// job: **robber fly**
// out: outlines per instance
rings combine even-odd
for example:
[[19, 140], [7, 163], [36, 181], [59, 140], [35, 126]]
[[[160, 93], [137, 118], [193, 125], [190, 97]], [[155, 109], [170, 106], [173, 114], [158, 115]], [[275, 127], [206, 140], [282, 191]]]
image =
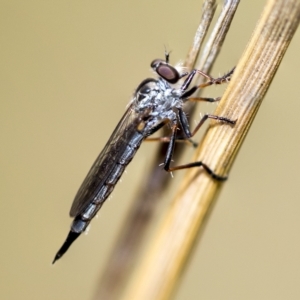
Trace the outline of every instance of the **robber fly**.
[[[160, 140], [169, 142], [163, 166], [168, 173], [180, 169], [195, 167], [202, 167], [213, 178], [217, 180], [227, 179], [217, 174], [201, 161], [195, 162], [180, 166], [170, 167], [172, 157], [176, 140], [183, 139], [193, 143], [191, 139], [201, 126], [208, 119], [213, 119], [234, 125], [235, 121], [220, 116], [205, 114], [192, 133], [190, 129], [187, 117], [183, 109], [183, 104], [189, 100], [215, 102], [220, 98], [207, 98], [191, 97], [197, 90], [210, 85], [223, 83], [229, 81], [234, 70], [219, 78], [215, 79], [199, 70], [195, 69], [189, 72], [180, 73], [176, 68], [169, 64], [169, 54], [165, 53], [165, 60], [157, 59], [151, 63], [151, 67], [157, 75], [157, 79], [151, 78], [143, 80], [137, 88], [127, 109], [104, 148], [92, 166], [76, 195], [70, 211], [70, 216], [74, 218], [70, 231], [64, 243], [55, 256], [53, 263], [61, 257], [67, 251], [70, 246], [87, 227], [111, 193], [126, 168], [139, 148], [143, 140], [154, 133], [167, 124], [171, 127], [171, 135]], [[203, 76], [208, 80], [201, 85], [190, 87], [192, 80], [197, 73]], [[183, 137], [177, 136], [178, 127], [183, 131]], [[178, 83], [182, 78], [183, 84]], [[175, 88], [174, 84], [181, 85]]]

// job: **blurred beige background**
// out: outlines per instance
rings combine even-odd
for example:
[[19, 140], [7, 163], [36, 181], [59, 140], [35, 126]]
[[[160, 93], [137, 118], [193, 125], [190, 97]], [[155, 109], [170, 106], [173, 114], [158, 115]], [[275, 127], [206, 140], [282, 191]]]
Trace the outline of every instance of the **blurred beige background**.
[[[123, 179], [92, 224], [89, 234], [79, 238], [62, 260], [52, 267], [51, 261], [67, 234], [71, 220], [68, 215], [73, 198], [84, 177], [123, 113], [134, 89], [142, 79], [151, 75], [149, 65], [153, 58], [163, 57], [165, 44], [172, 52], [171, 59], [173, 63], [185, 58], [200, 17], [202, 0], [178, 1], [35, 1], [6, 0], [0, 2], [1, 44], [0, 53], [1, 73], [1, 122], [1, 203], [1, 266], [0, 299], [91, 299], [101, 270], [105, 263], [137, 187], [151, 160], [153, 145], [143, 145]], [[300, 198], [299, 194], [300, 152], [299, 54], [300, 36], [298, 31], [290, 46], [246, 140], [208, 223], [205, 231], [184, 274], [175, 299], [300, 299]], [[213, 75], [222, 74], [236, 64], [248, 41], [261, 12], [264, 1], [242, 1], [222, 52], [212, 72]], [[217, 87], [211, 87], [207, 95], [219, 96]], [[168, 206], [172, 201], [168, 197], [163, 205]]]

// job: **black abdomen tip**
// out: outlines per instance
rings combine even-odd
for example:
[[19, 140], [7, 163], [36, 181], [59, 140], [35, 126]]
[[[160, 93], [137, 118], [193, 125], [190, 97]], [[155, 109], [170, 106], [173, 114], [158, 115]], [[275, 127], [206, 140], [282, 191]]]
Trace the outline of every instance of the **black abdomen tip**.
[[70, 231], [65, 241], [57, 253], [52, 263], [53, 264], [59, 259], [61, 258], [71, 245], [77, 238], [77, 237], [81, 234], [76, 232]]

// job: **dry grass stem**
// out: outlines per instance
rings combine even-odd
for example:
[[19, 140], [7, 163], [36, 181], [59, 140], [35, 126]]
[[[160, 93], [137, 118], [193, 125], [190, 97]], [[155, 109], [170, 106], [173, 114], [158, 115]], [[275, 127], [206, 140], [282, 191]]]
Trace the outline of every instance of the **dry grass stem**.
[[[137, 258], [143, 241], [143, 237], [153, 218], [154, 212], [161, 195], [168, 185], [170, 176], [157, 167], [164, 158], [166, 151], [166, 144], [161, 144], [155, 157], [149, 174], [142, 184], [136, 200], [133, 204], [118, 239], [100, 279], [100, 283], [97, 288], [95, 299], [118, 299], [123, 286], [130, 280], [131, 271]], [[210, 58], [210, 63], [206, 66], [210, 68], [216, 57], [218, 52], [213, 49], [220, 49], [231, 22], [239, 1], [235, 0], [229, 0], [223, 8], [217, 23], [214, 28], [213, 34], [209, 39], [211, 42], [205, 47], [206, 53]], [[215, 0], [205, 0], [202, 9], [202, 17], [193, 42], [184, 65], [190, 69], [194, 68], [198, 55], [214, 15], [217, 6]], [[180, 155], [180, 144], [176, 151], [175, 155]], [[223, 26], [226, 30], [218, 28]], [[206, 61], [203, 57], [201, 61]], [[151, 189], [152, 193], [147, 192]]]
[[208, 31], [217, 7], [216, 2], [215, 0], [208, 0], [203, 3], [202, 11], [202, 15], [200, 23], [196, 31], [192, 45], [185, 60], [184, 65], [186, 68], [190, 69], [194, 68], [201, 48], [204, 41], [206, 35]]
[[[269, 0], [266, 5], [261, 18], [246, 50], [238, 65], [232, 80], [227, 89], [215, 114], [238, 120], [237, 124], [233, 127], [212, 122], [197, 153], [195, 160], [203, 160], [219, 174], [223, 175], [228, 173], [253, 120], [265, 94], [268, 89], [283, 56], [297, 28], [300, 18], [300, 0]], [[192, 169], [187, 172], [185, 180], [179, 192], [170, 209], [166, 214], [164, 220], [150, 244], [147, 256], [143, 260], [125, 299], [161, 300], [169, 298], [177, 283], [180, 274], [188, 258], [205, 217], [211, 204], [215, 199], [220, 190], [222, 184], [213, 180], [204, 172], [200, 169]]]
[[201, 70], [204, 72], [209, 72], [222, 46], [232, 21], [237, 8], [240, 1], [238, 0], [233, 0], [229, 1], [223, 1], [225, 2], [220, 15], [208, 40], [201, 56], [200, 61], [196, 68]]

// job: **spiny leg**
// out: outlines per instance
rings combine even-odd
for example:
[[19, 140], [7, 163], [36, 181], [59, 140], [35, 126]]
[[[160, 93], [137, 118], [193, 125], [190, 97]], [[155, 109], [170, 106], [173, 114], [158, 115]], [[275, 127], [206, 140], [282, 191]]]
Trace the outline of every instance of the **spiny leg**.
[[221, 97], [212, 98], [210, 97], [194, 97], [186, 99], [189, 101], [199, 102], [203, 101], [204, 102], [208, 102], [212, 103], [217, 102], [221, 100]]
[[173, 167], [169, 167], [168, 169], [165, 168], [166, 171], [171, 172], [184, 169], [195, 167], [203, 167], [203, 168], [207, 173], [209, 175], [214, 179], [218, 180], [219, 181], [223, 181], [227, 180], [228, 177], [226, 176], [222, 176], [217, 174], [204, 163], [201, 161], [197, 161], [199, 162], [190, 163], [178, 166]]
[[[171, 136], [166, 136], [162, 137], [148, 137], [143, 141], [150, 142], [158, 142], [169, 143], [171, 138]], [[191, 139], [187, 137], [183, 136], [179, 137], [176, 137], [176, 142], [182, 142], [191, 144], [195, 149], [198, 145], [198, 144]], [[164, 126], [170, 122], [170, 120], [168, 119], [164, 119], [162, 122], [154, 126], [151, 130], [150, 135], [156, 132]]]
[[190, 131], [187, 117], [185, 113], [182, 109], [178, 109], [178, 114], [177, 119], [180, 124], [184, 134], [187, 139], [189, 139], [193, 137], [197, 132], [203, 124], [207, 119], [214, 119], [220, 121], [224, 123], [227, 123], [235, 126], [236, 120], [232, 120], [228, 118], [214, 115], [210, 114], [206, 114], [202, 117], [200, 121], [192, 132]]
[[[170, 165], [175, 145], [177, 129], [177, 124], [172, 127], [172, 134], [170, 138], [170, 142], [167, 151], [164, 163], [164, 169], [168, 172], [195, 167], [200, 167], [202, 166], [205, 171], [214, 179], [221, 181], [227, 180], [227, 176], [221, 176], [217, 174], [210, 168], [206, 164], [201, 161], [195, 162], [173, 167], [170, 167]], [[205, 114], [192, 133], [190, 132], [188, 126], [185, 130], [189, 138], [195, 135], [199, 129], [207, 119], [214, 119], [219, 120], [226, 123], [234, 125], [237, 122], [226, 118], [208, 114]], [[186, 123], [185, 119], [186, 117], [182, 110], [178, 110], [178, 119], [181, 125]]]
[[214, 115], [210, 114], [205, 114], [201, 119], [200, 121], [195, 128], [191, 134], [191, 137], [193, 137], [197, 132], [203, 124], [207, 119], [212, 119], [220, 121], [228, 124], [235, 125], [235, 124], [237, 120], [232, 120], [228, 118]]
[[[235, 68], [232, 69], [232, 70], [223, 76], [218, 78], [214, 78], [207, 74], [199, 70], [192, 70], [186, 79], [181, 87], [182, 93], [181, 99], [183, 99], [186, 101], [190, 99], [189, 97], [197, 90], [211, 85], [216, 84], [216, 85], [225, 83], [230, 81], [230, 80]], [[203, 76], [208, 79], [208, 81], [197, 86], [194, 86], [188, 90], [187, 90], [194, 77], [197, 73]], [[211, 101], [207, 101], [212, 102], [218, 101], [219, 100]], [[208, 99], [215, 99], [213, 98], [206, 98]], [[201, 98], [204, 99], [206, 99], [205, 98]]]
[[227, 176], [221, 176], [217, 174], [204, 163], [200, 161], [183, 165], [172, 167], [170, 167], [170, 165], [174, 149], [175, 143], [177, 126], [172, 127], [172, 134], [171, 139], [169, 145], [164, 163], [164, 168], [167, 172], [171, 172], [184, 169], [195, 167], [200, 167], [202, 166], [207, 173], [214, 179], [221, 181], [227, 180]]
[[[210, 118], [211, 119], [219, 120], [219, 121], [233, 125], [237, 122], [227, 118], [214, 115], [210, 114], [205, 114], [192, 132], [189, 131], [188, 125], [184, 112], [181, 110], [179, 110], [179, 122], [180, 122], [186, 136], [187, 137], [175, 137], [175, 142], [183, 142], [190, 143], [193, 147], [197, 147], [198, 143], [195, 142], [191, 139], [197, 132], [206, 120]], [[146, 138], [145, 141], [150, 142], [170, 142], [172, 138], [172, 134], [171, 136], [157, 137]]]
[[209, 80], [205, 83], [199, 85], [199, 88], [205, 87], [210, 85], [215, 84], [217, 85], [229, 82], [233, 73], [235, 69], [235, 66], [233, 69], [224, 75], [220, 77], [216, 78], [214, 78], [209, 75], [205, 73], [200, 70], [196, 71], [203, 76]]

